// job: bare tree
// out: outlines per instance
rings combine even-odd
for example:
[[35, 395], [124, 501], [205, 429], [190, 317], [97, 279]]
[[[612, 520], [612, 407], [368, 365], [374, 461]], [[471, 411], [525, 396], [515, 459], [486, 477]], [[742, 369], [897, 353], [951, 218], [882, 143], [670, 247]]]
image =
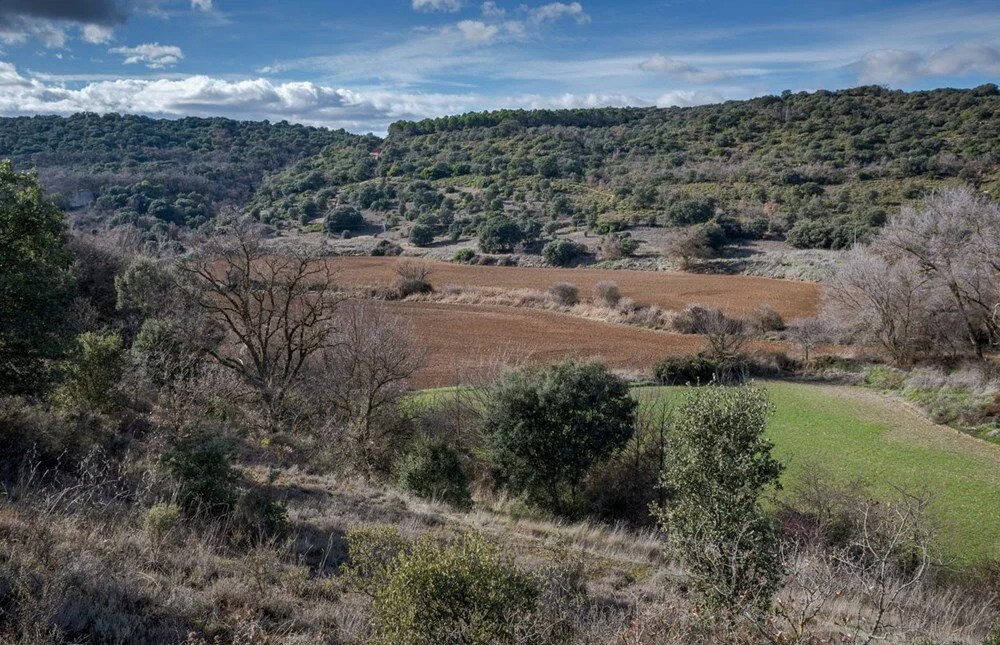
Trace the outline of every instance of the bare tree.
[[415, 347], [412, 341], [413, 330], [406, 321], [388, 313], [378, 304], [352, 302], [341, 308], [335, 342], [323, 352], [322, 379], [318, 386], [328, 389], [326, 397], [336, 413], [336, 421], [345, 433], [361, 464], [368, 469], [377, 468], [380, 458], [391, 448], [407, 421], [398, 415], [398, 405], [408, 380], [424, 363], [424, 353]]
[[688, 269], [693, 266], [694, 260], [711, 258], [715, 253], [707, 232], [703, 227], [691, 227], [686, 229], [678, 229], [669, 233], [664, 244], [664, 252], [669, 256], [679, 259], [683, 269]]
[[258, 398], [262, 408], [264, 430], [278, 430], [286, 414], [290, 395], [298, 384], [308, 362], [333, 344], [338, 297], [335, 291], [332, 271], [328, 264], [303, 248], [270, 249], [265, 246], [257, 226], [242, 221], [208, 242], [198, 253], [178, 265], [192, 303], [202, 312], [206, 328], [198, 337], [204, 339], [203, 348], [216, 362], [236, 375]]
[[804, 361], [809, 361], [811, 351], [819, 345], [830, 342], [831, 334], [830, 327], [827, 321], [821, 317], [812, 317], [794, 320], [787, 332], [787, 337], [802, 351]]
[[907, 206], [891, 219], [872, 247], [884, 255], [911, 259], [927, 279], [949, 296], [942, 304], [957, 318], [969, 346], [980, 358], [986, 348], [1000, 339], [1000, 322], [995, 315], [1000, 299], [1000, 206], [967, 188], [953, 188], [933, 194], [917, 207]]

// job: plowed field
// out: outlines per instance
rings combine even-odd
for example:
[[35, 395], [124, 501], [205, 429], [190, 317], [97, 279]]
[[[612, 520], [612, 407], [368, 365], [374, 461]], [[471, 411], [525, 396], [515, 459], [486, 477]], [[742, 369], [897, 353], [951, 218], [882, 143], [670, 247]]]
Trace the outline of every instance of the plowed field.
[[[466, 265], [444, 262], [426, 261], [432, 270], [429, 280], [438, 288], [449, 284], [508, 289], [528, 288], [546, 291], [553, 282], [570, 282], [579, 287], [582, 296], [588, 296], [596, 282], [615, 281], [623, 295], [643, 304], [650, 304], [675, 311], [692, 302], [720, 308], [731, 314], [746, 313], [767, 302], [787, 320], [816, 314], [819, 298], [819, 287], [814, 283], [801, 282], [735, 275], [702, 275], [681, 273], [595, 269], [563, 269]], [[388, 257], [340, 257], [329, 260], [337, 270], [337, 281], [346, 285], [390, 284], [395, 277], [394, 268], [400, 259]]]

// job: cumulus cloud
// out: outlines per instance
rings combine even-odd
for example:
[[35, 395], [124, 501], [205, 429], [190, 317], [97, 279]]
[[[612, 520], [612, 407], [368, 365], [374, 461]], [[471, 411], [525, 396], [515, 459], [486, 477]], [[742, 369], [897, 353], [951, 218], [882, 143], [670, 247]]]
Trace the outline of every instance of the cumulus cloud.
[[88, 24], [83, 26], [82, 31], [82, 36], [85, 41], [92, 44], [103, 44], [108, 42], [113, 39], [113, 28], [107, 26], [96, 24]]
[[644, 71], [658, 73], [662, 73], [681, 78], [688, 81], [698, 83], [709, 83], [729, 78], [731, 74], [724, 72], [705, 71], [689, 64], [660, 54], [655, 54], [639, 64], [639, 68]]
[[213, 0], [191, 0], [191, 8], [200, 10], [205, 11], [211, 11], [213, 8]]
[[384, 132], [393, 120], [418, 119], [477, 110], [521, 107], [540, 108], [600, 107], [622, 105], [646, 106], [653, 103], [625, 94], [586, 94], [485, 96], [473, 93], [459, 94], [400, 92], [377, 88], [348, 89], [331, 87], [309, 82], [276, 82], [262, 78], [232, 81], [203, 76], [151, 79], [111, 79], [86, 82], [77, 87], [67, 88], [63, 83], [37, 75], [22, 74], [11, 64], [0, 61], [0, 115], [39, 114], [70, 114], [82, 111], [132, 113], [163, 117], [196, 116], [225, 116], [233, 118], [283, 120], [346, 129], [357, 132]]
[[124, 56], [123, 64], [134, 64], [141, 63], [150, 68], [157, 69], [172, 66], [185, 57], [182, 51], [178, 46], [162, 45], [158, 43], [147, 43], [132, 47], [118, 47], [110, 49], [109, 53], [118, 54]]
[[496, 39], [500, 31], [499, 27], [495, 25], [488, 25], [482, 21], [470, 20], [463, 20], [455, 25], [465, 41], [475, 44], [486, 44]]
[[867, 83], [886, 83], [890, 84], [903, 83], [926, 76], [953, 76], [977, 73], [992, 74], [1000, 74], [1000, 51], [992, 47], [978, 44], [966, 43], [950, 46], [926, 55], [911, 51], [895, 49], [888, 49], [869, 52], [853, 66], [857, 70], [859, 81]]
[[423, 11], [434, 11], [455, 12], [461, 9], [462, 5], [462, 0], [412, 0], [412, 6], [414, 10]]
[[536, 23], [540, 23], [557, 20], [563, 18], [571, 18], [581, 25], [590, 21], [590, 16], [584, 12], [582, 5], [578, 2], [567, 3], [555, 2], [529, 10], [529, 14], [530, 20]]

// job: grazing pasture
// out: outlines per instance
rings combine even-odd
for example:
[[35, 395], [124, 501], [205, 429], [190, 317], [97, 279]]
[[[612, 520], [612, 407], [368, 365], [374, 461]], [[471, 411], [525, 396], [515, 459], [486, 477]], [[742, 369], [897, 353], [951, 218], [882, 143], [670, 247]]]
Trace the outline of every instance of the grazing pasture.
[[[952, 429], [932, 423], [907, 403], [863, 388], [780, 382], [765, 383], [774, 408], [768, 423], [768, 433], [775, 445], [775, 456], [786, 465], [783, 495], [789, 495], [804, 475], [821, 470], [843, 483], [859, 478], [875, 493], [890, 499], [905, 491], [925, 493], [930, 497], [929, 512], [937, 524], [938, 544], [945, 556], [964, 563], [1000, 558], [1000, 446], [984, 442]], [[636, 395], [647, 402], [665, 397], [678, 402], [687, 388], [679, 387], [637, 388]]]

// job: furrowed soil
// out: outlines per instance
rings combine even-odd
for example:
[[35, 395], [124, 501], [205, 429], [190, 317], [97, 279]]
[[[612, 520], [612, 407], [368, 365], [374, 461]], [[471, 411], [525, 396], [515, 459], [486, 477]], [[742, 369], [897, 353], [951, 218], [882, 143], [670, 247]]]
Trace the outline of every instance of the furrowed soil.
[[[730, 314], [747, 314], [762, 304], [769, 304], [787, 320], [815, 315], [819, 304], [820, 288], [816, 283], [802, 282], [737, 275], [706, 275], [666, 272], [578, 268], [566, 269], [468, 265], [420, 259], [431, 268], [430, 281], [438, 289], [449, 285], [520, 289], [547, 290], [554, 282], [568, 282], [578, 286], [582, 297], [589, 297], [594, 285], [603, 281], [615, 282], [623, 295], [643, 305], [655, 305], [665, 309], [679, 311], [689, 304], [696, 303], [719, 308]], [[394, 281], [396, 264], [406, 258], [384, 257], [345, 257], [329, 259], [336, 272], [336, 281], [346, 286], [386, 285]]]
[[[422, 388], [440, 387], [470, 382], [502, 364], [551, 362], [570, 357], [580, 359], [599, 358], [614, 369], [648, 373], [656, 361], [665, 356], [690, 354], [702, 348], [705, 340], [699, 336], [676, 334], [590, 320], [567, 314], [534, 309], [476, 305], [444, 304], [429, 302], [394, 302], [370, 301], [365, 305], [380, 307], [386, 311], [404, 318], [412, 324], [417, 346], [427, 348], [426, 364], [410, 381], [411, 387]], [[779, 343], [755, 343], [759, 348], [770, 350], [785, 349]]]

